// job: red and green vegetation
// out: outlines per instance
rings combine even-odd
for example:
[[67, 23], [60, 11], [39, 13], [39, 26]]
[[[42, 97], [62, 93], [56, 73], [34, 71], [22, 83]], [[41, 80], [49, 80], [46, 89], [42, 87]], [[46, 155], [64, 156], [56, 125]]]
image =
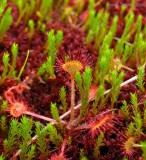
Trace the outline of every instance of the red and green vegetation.
[[146, 12], [146, 4], [144, 0], [120, 0], [122, 1], [104, 0], [1, 0], [0, 3], [0, 160], [146, 160]]

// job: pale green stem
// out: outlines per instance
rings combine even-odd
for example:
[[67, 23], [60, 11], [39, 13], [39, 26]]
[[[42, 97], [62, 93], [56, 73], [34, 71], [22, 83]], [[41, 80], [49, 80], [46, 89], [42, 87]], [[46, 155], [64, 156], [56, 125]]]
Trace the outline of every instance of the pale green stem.
[[27, 62], [29, 55], [30, 51], [28, 49], [27, 53], [24, 63], [19, 73], [18, 78], [19, 79], [21, 77], [22, 73], [23, 72]]
[[134, 71], [134, 70], [124, 65], [122, 65], [122, 69], [123, 68], [132, 72]]
[[139, 148], [144, 147], [142, 145], [138, 144], [133, 144], [133, 147], [141, 147]]

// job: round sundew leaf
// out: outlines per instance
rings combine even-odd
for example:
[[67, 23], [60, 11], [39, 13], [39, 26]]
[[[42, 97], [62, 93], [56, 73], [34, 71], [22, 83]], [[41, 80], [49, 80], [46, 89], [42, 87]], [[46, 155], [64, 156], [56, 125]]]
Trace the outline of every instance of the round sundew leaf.
[[79, 71], [83, 69], [83, 67], [82, 63], [76, 60], [72, 60], [72, 61], [65, 62], [62, 67], [64, 71], [68, 72], [70, 75], [74, 76], [75, 75], [77, 71]]

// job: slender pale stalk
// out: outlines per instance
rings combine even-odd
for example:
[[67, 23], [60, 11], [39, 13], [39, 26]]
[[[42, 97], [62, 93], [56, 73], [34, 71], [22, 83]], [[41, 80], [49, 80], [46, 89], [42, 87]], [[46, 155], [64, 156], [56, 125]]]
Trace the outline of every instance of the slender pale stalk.
[[75, 76], [76, 72], [81, 71], [83, 68], [83, 66], [81, 62], [77, 60], [71, 60], [73, 61], [68, 61], [63, 64], [62, 67], [64, 71], [65, 71], [70, 75], [71, 79], [71, 107], [70, 111], [71, 109], [70, 116], [70, 122], [74, 120], [74, 115], [75, 99]]
[[134, 70], [124, 65], [122, 65], [122, 69], [123, 68], [129, 71], [133, 72]]
[[74, 114], [75, 100], [75, 83], [74, 76], [71, 76], [71, 109], [70, 118], [70, 122], [74, 120]]
[[39, 119], [43, 119], [43, 120], [53, 123], [51, 124], [56, 124], [57, 122], [53, 119], [47, 117], [34, 113], [27, 111], [24, 113], [27, 115], [31, 115], [29, 116], [35, 117]]
[[27, 109], [27, 105], [23, 104], [25, 103], [19, 102], [12, 102], [11, 105], [8, 110], [12, 116], [17, 118], [18, 117], [19, 117], [23, 115], [28, 115], [38, 118], [38, 119], [42, 119], [49, 122], [53, 124], [56, 124], [57, 123], [56, 120], [43, 116], [29, 111]]
[[141, 147], [139, 148], [144, 147], [142, 145], [138, 144], [133, 144], [133, 147]]

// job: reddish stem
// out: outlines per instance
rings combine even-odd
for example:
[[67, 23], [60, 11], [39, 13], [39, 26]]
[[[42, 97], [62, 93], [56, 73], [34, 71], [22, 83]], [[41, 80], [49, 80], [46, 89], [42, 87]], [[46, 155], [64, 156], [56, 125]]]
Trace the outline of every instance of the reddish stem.
[[37, 118], [42, 119], [46, 121], [53, 123], [51, 124], [56, 124], [57, 122], [53, 119], [40, 115], [38, 115], [38, 114], [27, 111], [26, 110], [25, 114], [30, 115]]
[[71, 109], [70, 118], [70, 122], [74, 120], [74, 111], [75, 101], [74, 103], [75, 97], [75, 89], [74, 82], [74, 78], [75, 77], [71, 76]]

